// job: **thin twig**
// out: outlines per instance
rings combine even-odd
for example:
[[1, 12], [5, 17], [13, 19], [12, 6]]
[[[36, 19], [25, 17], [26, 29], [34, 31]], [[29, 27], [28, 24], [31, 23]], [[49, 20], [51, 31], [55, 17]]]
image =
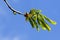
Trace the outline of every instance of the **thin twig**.
[[4, 1], [10, 10], [14, 12], [13, 13], [15, 12], [16, 13], [24, 16], [24, 14], [20, 14], [22, 13], [15, 10], [10, 6], [6, 0], [4, 0]]

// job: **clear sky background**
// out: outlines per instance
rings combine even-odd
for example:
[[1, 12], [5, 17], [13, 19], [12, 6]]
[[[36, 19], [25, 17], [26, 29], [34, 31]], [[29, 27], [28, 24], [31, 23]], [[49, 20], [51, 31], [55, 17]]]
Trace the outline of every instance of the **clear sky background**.
[[36, 30], [37, 29], [33, 29], [30, 24], [30, 23], [25, 21], [25, 17], [17, 14], [18, 15], [13, 15], [12, 11], [9, 9], [3, 0], [0, 0], [0, 40], [60, 40], [60, 0], [7, 0], [12, 7], [17, 10], [22, 12], [24, 15], [25, 12], [29, 12], [29, 10], [33, 8], [42, 10], [42, 14], [43, 14], [52, 19], [56, 21], [57, 23], [57, 25], [55, 26], [51, 24], [49, 24], [51, 27], [52, 29], [49, 33], [47, 30], [45, 31], [41, 29], [38, 33]]

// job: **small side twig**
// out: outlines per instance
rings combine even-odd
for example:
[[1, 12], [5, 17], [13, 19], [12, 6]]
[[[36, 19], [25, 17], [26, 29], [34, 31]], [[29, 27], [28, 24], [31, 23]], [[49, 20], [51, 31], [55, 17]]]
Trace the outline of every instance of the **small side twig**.
[[25, 15], [24, 14], [20, 14], [22, 13], [15, 10], [10, 6], [6, 0], [4, 0], [4, 1], [10, 10], [14, 13], [14, 12], [21, 15]]

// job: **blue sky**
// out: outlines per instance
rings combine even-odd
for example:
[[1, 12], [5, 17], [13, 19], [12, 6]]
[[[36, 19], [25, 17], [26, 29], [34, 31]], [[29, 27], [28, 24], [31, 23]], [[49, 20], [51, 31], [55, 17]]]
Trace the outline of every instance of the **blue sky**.
[[60, 16], [59, 18], [60, 14], [60, 0], [7, 0], [12, 7], [17, 10], [22, 12], [24, 15], [25, 12], [29, 12], [29, 10], [33, 8], [42, 10], [42, 14], [43, 14], [52, 19], [56, 21], [57, 23], [57, 25], [53, 25], [49, 24], [51, 27], [52, 29], [49, 33], [47, 30], [45, 31], [41, 29], [38, 33], [35, 28], [34, 30], [29, 23], [30, 22], [26, 22], [25, 19], [25, 17], [17, 14], [18, 15], [13, 15], [12, 11], [8, 8], [3, 0], [0, 0], [0, 40], [60, 40]]

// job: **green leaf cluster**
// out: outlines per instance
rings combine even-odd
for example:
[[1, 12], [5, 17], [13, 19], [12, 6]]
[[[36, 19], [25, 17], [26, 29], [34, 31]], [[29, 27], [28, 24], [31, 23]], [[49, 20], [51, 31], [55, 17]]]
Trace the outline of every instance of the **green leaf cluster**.
[[28, 15], [27, 17], [26, 15], [26, 20], [29, 21], [32, 27], [32, 28], [36, 28], [38, 32], [39, 31], [41, 27], [43, 30], [47, 30], [50, 31], [51, 29], [47, 22], [46, 21], [46, 20], [50, 23], [54, 25], [56, 25], [56, 22], [50, 19], [41, 13], [41, 10], [31, 9]]

